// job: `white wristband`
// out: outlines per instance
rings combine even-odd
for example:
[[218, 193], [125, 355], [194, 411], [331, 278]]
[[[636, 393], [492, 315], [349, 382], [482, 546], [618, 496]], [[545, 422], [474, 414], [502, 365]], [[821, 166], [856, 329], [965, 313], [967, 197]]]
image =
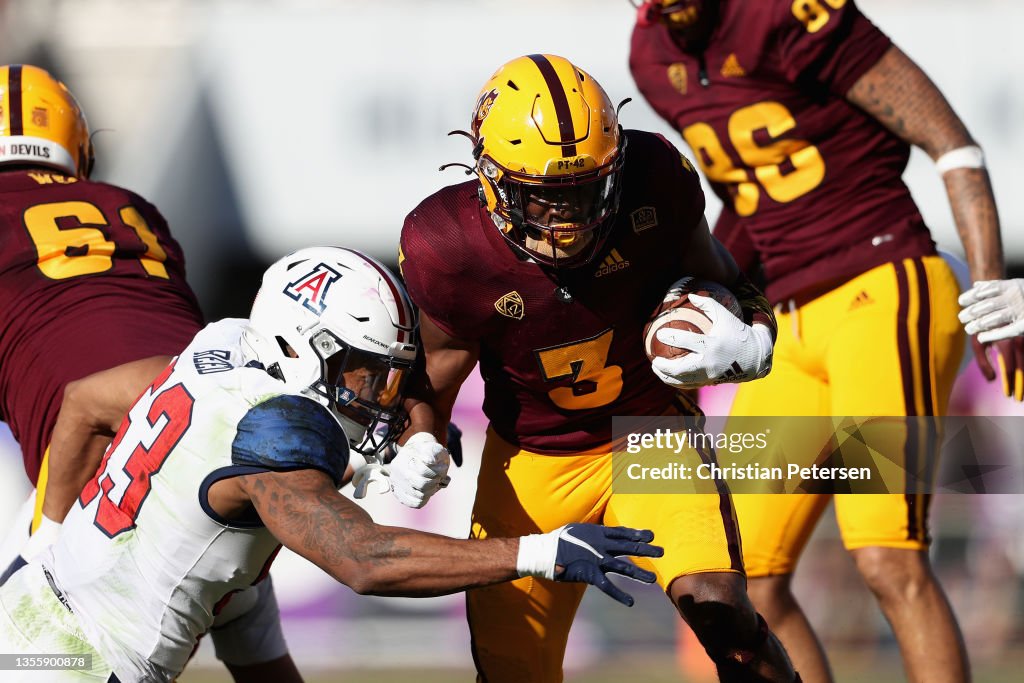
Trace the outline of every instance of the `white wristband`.
[[564, 527], [545, 534], [536, 534], [520, 537], [517, 561], [517, 571], [520, 577], [533, 576], [553, 580], [559, 540], [559, 535]]
[[936, 169], [941, 176], [949, 171], [962, 168], [971, 169], [979, 169], [985, 167], [984, 155], [982, 149], [976, 145], [972, 145], [955, 149], [945, 153], [938, 158], [935, 163]]

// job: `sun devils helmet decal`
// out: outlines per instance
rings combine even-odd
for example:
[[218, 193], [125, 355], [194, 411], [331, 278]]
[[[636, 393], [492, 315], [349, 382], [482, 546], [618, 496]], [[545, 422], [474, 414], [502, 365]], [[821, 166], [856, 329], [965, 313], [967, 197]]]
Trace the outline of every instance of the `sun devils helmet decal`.
[[321, 262], [303, 276], [292, 282], [283, 290], [285, 294], [301, 304], [306, 308], [317, 315], [321, 315], [325, 309], [324, 300], [332, 284], [342, 277], [340, 273], [326, 264]]
[[474, 109], [473, 117], [471, 123], [471, 128], [473, 135], [478, 137], [481, 125], [483, 121], [488, 115], [492, 106], [498, 95], [498, 90], [495, 88], [481, 95]]

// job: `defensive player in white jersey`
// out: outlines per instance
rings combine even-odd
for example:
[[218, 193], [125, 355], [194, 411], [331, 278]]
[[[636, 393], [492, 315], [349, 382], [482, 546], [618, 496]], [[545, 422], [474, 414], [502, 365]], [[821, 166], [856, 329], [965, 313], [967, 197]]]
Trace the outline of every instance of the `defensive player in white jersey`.
[[[591, 583], [626, 605], [633, 599], [608, 581], [605, 573], [617, 573], [650, 583], [655, 576], [619, 556], [661, 556], [650, 531], [575, 524], [547, 533], [514, 539], [462, 540], [374, 524], [366, 513], [336, 491], [350, 477], [349, 450], [377, 453], [406, 427], [405, 388], [417, 357], [415, 313], [401, 284], [382, 265], [356, 251], [316, 247], [291, 254], [267, 269], [249, 320], [224, 320], [206, 327], [133, 405], [99, 467], [68, 514], [58, 542], [20, 570], [0, 590], [0, 652], [90, 657], [85, 670], [19, 672], [19, 681], [171, 681], [181, 671], [202, 635], [233, 594], [262, 580], [282, 543], [360, 593], [415, 596], [437, 595], [529, 575]], [[423, 465], [416, 488], [436, 490], [442, 468]]]

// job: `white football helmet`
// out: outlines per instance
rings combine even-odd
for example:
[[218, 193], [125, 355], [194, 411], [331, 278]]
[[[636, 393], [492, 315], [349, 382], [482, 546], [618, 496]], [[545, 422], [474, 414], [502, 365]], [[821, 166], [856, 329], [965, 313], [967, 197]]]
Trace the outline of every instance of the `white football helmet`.
[[242, 347], [246, 362], [256, 360], [272, 375], [284, 382], [290, 392], [307, 396], [331, 409], [343, 427], [353, 449], [370, 456], [379, 452], [406, 427], [407, 416], [401, 407], [406, 383], [418, 355], [416, 313], [402, 284], [386, 267], [371, 257], [354, 250], [334, 247], [316, 247], [299, 250], [271, 265], [265, 273], [242, 338]]

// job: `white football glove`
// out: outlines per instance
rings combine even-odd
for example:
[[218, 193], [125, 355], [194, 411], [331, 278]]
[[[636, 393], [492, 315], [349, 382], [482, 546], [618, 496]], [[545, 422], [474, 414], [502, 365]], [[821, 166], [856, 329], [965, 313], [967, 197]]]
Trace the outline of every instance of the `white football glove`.
[[421, 508], [438, 489], [447, 486], [449, 479], [446, 475], [450, 465], [450, 452], [436, 440], [433, 434], [426, 432], [418, 432], [408, 439], [404, 445], [397, 447], [397, 455], [387, 466], [393, 494], [404, 505], [414, 508]]
[[689, 300], [711, 320], [712, 326], [707, 335], [666, 327], [659, 329], [656, 333], [657, 339], [665, 344], [690, 351], [687, 355], [671, 359], [656, 357], [652, 363], [653, 372], [666, 384], [680, 388], [688, 388], [727, 382], [741, 382], [759, 378], [768, 374], [772, 365], [773, 342], [770, 330], [763, 324], [747, 325], [713, 298], [690, 293]]
[[27, 562], [31, 562], [41, 555], [44, 551], [50, 547], [58, 540], [62, 527], [62, 523], [56, 522], [43, 515], [40, 524], [35, 533], [31, 535], [22, 548], [20, 554]]
[[450, 452], [438, 443], [430, 432], [418, 432], [408, 439], [404, 446], [394, 446], [397, 454], [391, 462], [385, 465], [372, 458], [367, 459], [363, 465], [356, 466], [352, 482], [355, 488], [354, 497], [362, 500], [372, 483], [381, 483], [380, 493], [392, 492], [403, 505], [414, 508], [421, 508], [438, 489], [446, 487], [450, 482], [447, 472], [450, 462]]
[[989, 343], [1014, 337], [1024, 334], [1024, 279], [976, 281], [972, 288], [960, 295], [958, 302], [963, 308], [959, 314], [960, 321], [965, 324], [965, 330], [970, 335], [977, 335], [980, 342]]

